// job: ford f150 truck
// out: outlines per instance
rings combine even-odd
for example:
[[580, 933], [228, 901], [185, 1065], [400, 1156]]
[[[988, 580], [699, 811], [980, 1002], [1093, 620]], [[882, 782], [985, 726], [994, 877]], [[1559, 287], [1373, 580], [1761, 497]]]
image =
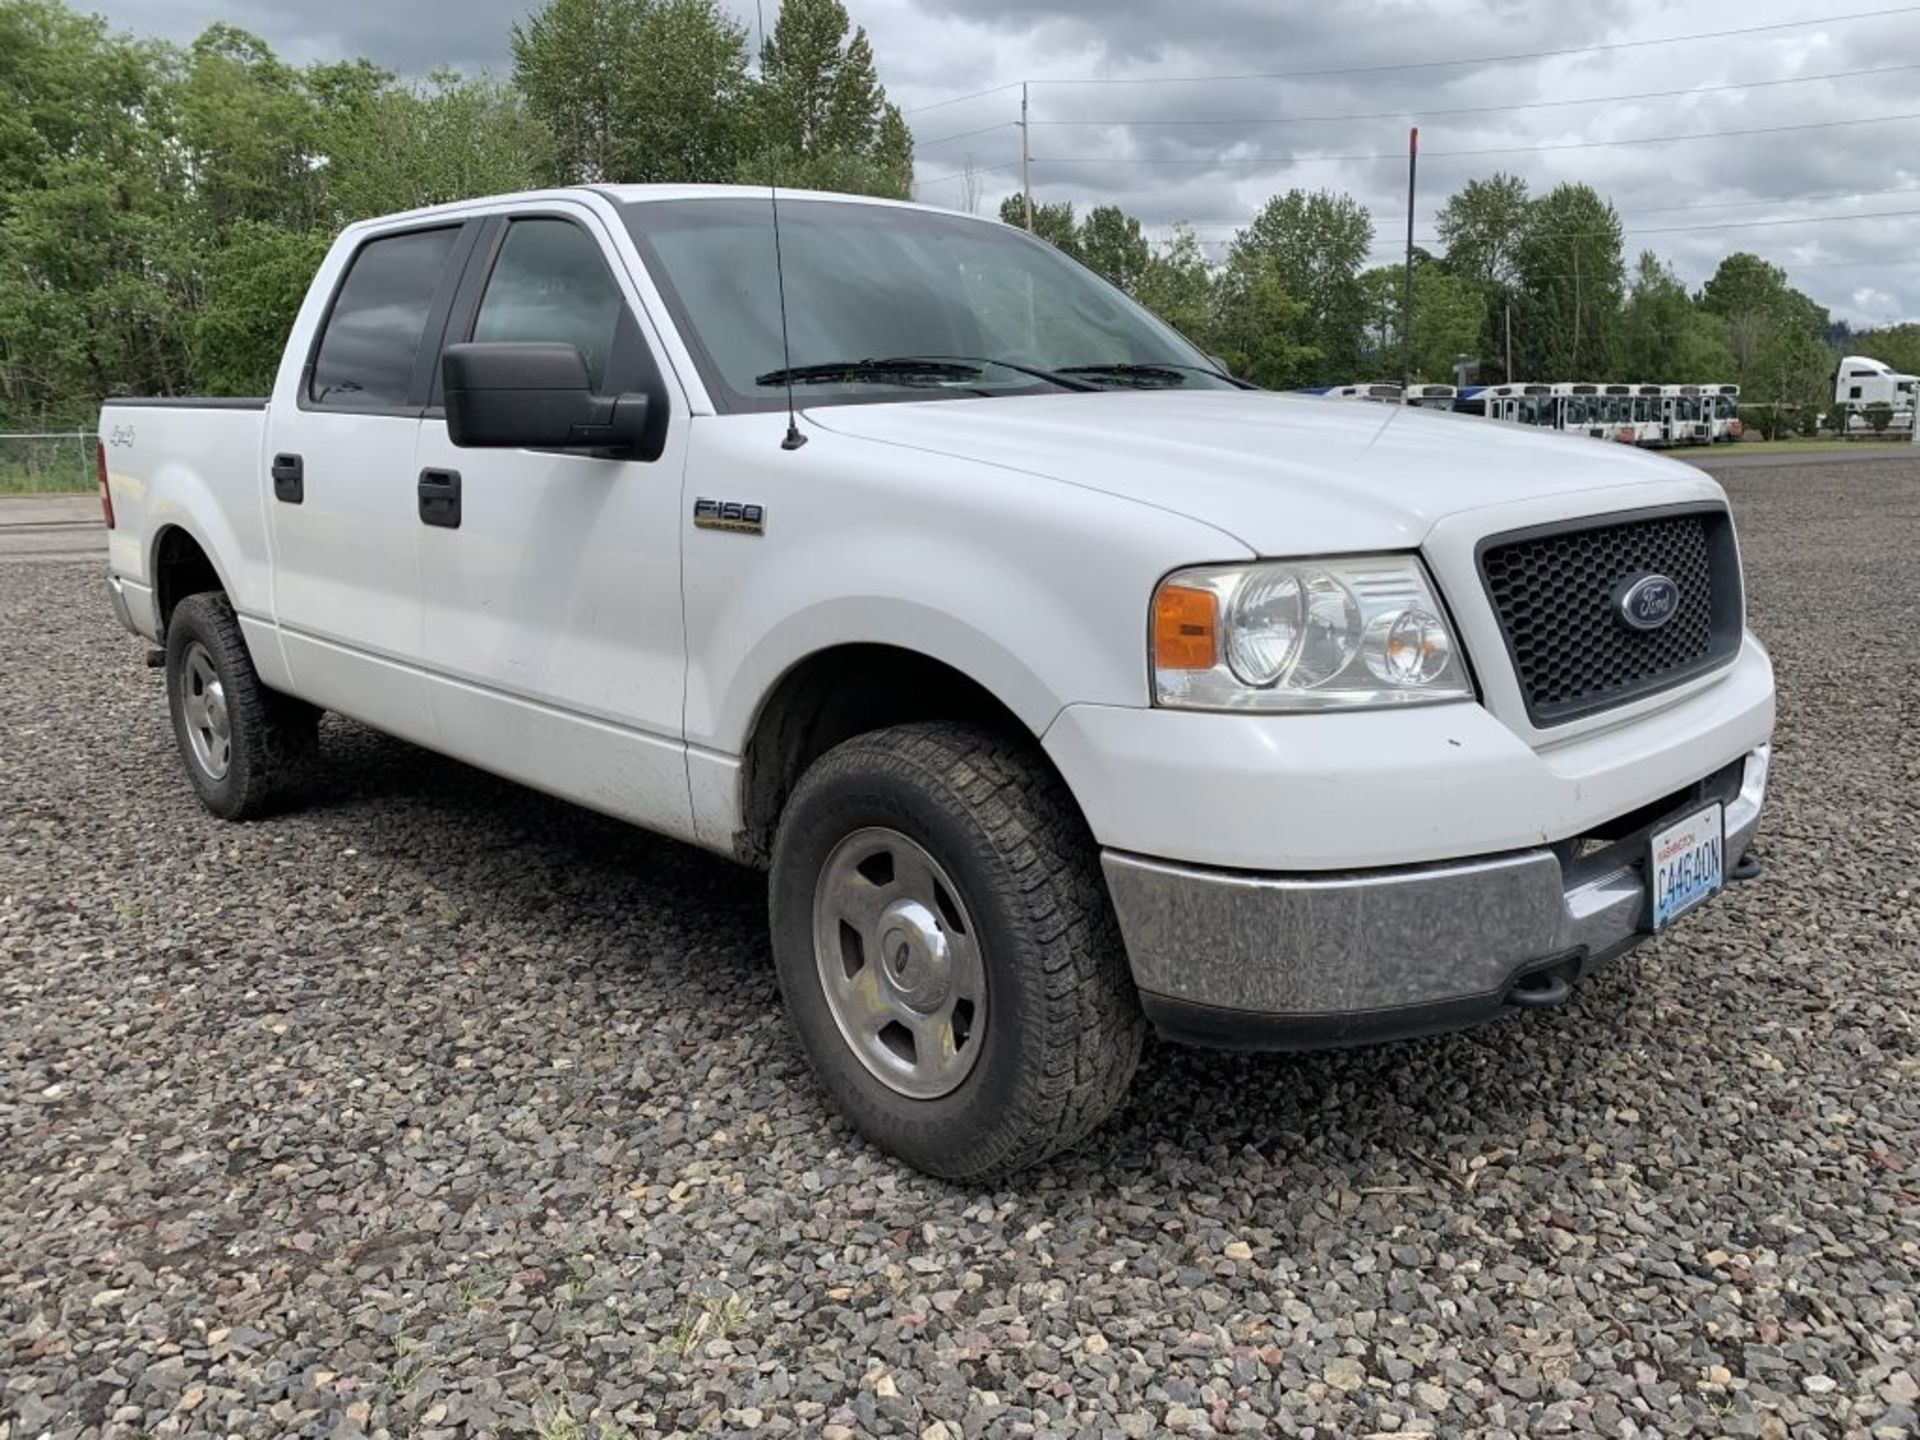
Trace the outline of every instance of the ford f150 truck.
[[187, 778], [214, 814], [246, 820], [297, 793], [325, 710], [769, 872], [771, 954], [792, 1024], [822, 1086], [864, 1135], [933, 1174], [972, 1181], [1006, 1174], [1077, 1140], [1120, 1102], [1150, 1025], [1174, 1040], [1258, 1049], [1342, 1045], [1431, 1032], [1563, 1001], [1582, 978], [1751, 871], [1775, 706], [1769, 657], [1747, 630], [1736, 532], [1722, 489], [1696, 469], [1622, 449], [1405, 407], [1336, 405], [1253, 390], [1087, 269], [999, 222], [873, 200], [723, 188], [598, 187], [489, 199], [353, 225], [334, 245], [297, 316], [270, 399], [112, 401], [100, 420], [113, 608], [128, 629], [164, 647], [167, 696]]

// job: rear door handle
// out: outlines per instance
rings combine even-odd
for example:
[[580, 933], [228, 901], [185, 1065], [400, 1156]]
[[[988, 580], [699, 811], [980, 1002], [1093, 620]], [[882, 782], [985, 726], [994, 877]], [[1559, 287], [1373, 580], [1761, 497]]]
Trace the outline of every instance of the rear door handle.
[[303, 457], [297, 454], [282, 453], [275, 456], [270, 466], [275, 498], [283, 503], [300, 504], [304, 502], [304, 468]]
[[421, 523], [442, 528], [459, 528], [461, 521], [461, 477], [458, 471], [425, 468], [420, 474], [418, 485], [418, 512]]

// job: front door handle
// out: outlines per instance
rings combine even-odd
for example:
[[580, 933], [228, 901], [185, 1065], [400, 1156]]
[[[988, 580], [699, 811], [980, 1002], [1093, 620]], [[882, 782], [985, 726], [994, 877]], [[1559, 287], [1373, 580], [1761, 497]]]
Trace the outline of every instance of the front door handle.
[[275, 456], [271, 464], [271, 476], [276, 499], [282, 503], [301, 504], [304, 500], [304, 468], [303, 457], [297, 454], [283, 453]]
[[442, 528], [459, 528], [461, 521], [461, 475], [456, 471], [429, 468], [420, 473], [418, 485], [418, 512], [421, 523]]

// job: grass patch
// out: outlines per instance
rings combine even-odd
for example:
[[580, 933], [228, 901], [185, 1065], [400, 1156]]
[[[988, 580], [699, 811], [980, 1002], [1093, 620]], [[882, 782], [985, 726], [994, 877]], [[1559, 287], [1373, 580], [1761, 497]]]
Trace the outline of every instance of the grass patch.
[[5, 456], [4, 437], [0, 437], [0, 495], [81, 494], [94, 492], [98, 487], [90, 453], [81, 451], [76, 444], [65, 454], [29, 465]]
[[1836, 437], [1787, 439], [1767, 441], [1742, 441], [1732, 445], [1712, 447], [1715, 454], [1775, 454], [1824, 453], [1882, 448], [1899, 449], [1911, 445], [1910, 436], [1901, 435], [1893, 438], [1870, 440], [1862, 438], [1844, 439]]

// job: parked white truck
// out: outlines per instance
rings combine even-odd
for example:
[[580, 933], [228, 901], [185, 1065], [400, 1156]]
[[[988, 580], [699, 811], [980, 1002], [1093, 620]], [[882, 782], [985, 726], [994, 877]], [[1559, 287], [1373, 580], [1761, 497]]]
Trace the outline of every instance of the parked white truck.
[[1084, 1135], [1120, 1102], [1149, 1024], [1178, 1041], [1271, 1048], [1342, 1045], [1440, 1030], [1563, 1001], [1581, 978], [1751, 871], [1775, 706], [1769, 657], [1747, 630], [1736, 533], [1722, 489], [1700, 471], [1633, 451], [1400, 406], [1326, 405], [1243, 388], [1167, 327], [1057, 250], [1001, 224], [907, 205], [789, 192], [778, 206], [789, 342], [766, 191], [603, 187], [478, 201], [351, 226], [332, 249], [297, 316], [270, 400], [115, 400], [100, 419], [113, 607], [127, 628], [164, 648], [166, 689], [187, 778], [210, 811], [246, 820], [297, 794], [325, 710], [770, 872], [771, 951], [790, 1016], [820, 1082], [861, 1133], [931, 1173], [974, 1181], [1026, 1166]]

